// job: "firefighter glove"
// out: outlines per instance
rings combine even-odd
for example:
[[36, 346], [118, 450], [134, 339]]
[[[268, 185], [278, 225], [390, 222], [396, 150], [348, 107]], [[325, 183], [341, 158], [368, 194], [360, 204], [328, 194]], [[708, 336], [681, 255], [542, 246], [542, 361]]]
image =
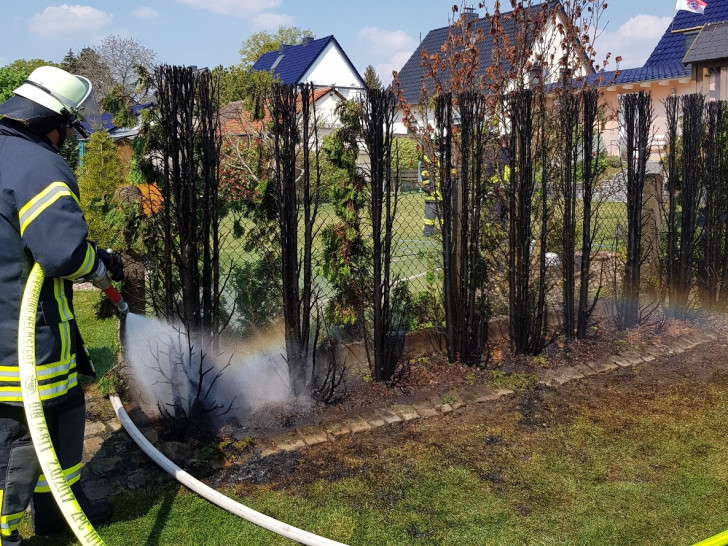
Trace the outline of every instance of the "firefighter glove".
[[99, 260], [103, 262], [108, 272], [108, 274], [111, 280], [119, 282], [124, 280], [123, 264], [119, 255], [110, 249], [105, 249], [97, 248], [96, 252]]

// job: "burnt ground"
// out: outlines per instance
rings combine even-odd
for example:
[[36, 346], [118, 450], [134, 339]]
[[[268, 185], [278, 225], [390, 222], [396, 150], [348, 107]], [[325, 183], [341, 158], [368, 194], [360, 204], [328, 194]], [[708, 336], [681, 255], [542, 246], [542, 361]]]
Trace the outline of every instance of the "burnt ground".
[[[399, 382], [388, 387], [367, 381], [362, 370], [350, 371], [346, 396], [338, 404], [313, 406], [305, 409], [273, 408], [245, 423], [230, 423], [215, 436], [208, 430], [173, 430], [161, 423], [150, 423], [128, 408], [136, 423], [150, 440], [181, 467], [216, 487], [265, 483], [286, 490], [321, 479], [338, 479], [358, 470], [349, 464], [353, 457], [359, 461], [412, 441], [425, 446], [435, 445], [450, 457], [461, 457], [459, 448], [467, 438], [463, 436], [475, 423], [496, 429], [507, 422], [524, 431], [571, 421], [577, 408], [601, 406], [639, 406], [639, 401], [683, 388], [686, 397], [701, 396], [710, 385], [728, 389], [728, 323], [720, 316], [686, 322], [658, 320], [623, 333], [602, 328], [591, 340], [568, 343], [554, 342], [539, 358], [511, 354], [505, 342], [492, 346], [489, 364], [482, 370], [447, 362], [443, 355], [436, 352], [406, 361], [406, 372]], [[293, 451], [262, 457], [256, 445], [270, 435], [373, 408], [427, 399], [434, 395], [441, 396], [465, 386], [484, 384], [498, 381], [502, 387], [513, 388], [516, 394], [483, 404], [472, 404], [450, 413], [386, 426]], [[106, 433], [98, 434], [95, 453], [87, 441], [88, 485], [113, 494], [170, 479], [160, 470], [150, 469], [149, 459], [122, 433], [115, 432], [109, 401], [90, 390], [87, 404], [90, 423], [106, 422]], [[531, 380], [540, 371], [559, 368], [613, 354], [643, 351], [656, 348], [658, 355], [654, 361], [593, 375], [552, 388]], [[717, 339], [700, 344], [680, 354], [668, 354], [671, 343], [691, 333], [709, 330], [718, 334]], [[502, 477], [496, 471], [483, 478], [497, 483]], [[489, 441], [496, 446], [502, 439], [494, 435]]]
[[[515, 389], [514, 395], [483, 404], [473, 404], [445, 415], [390, 425], [290, 452], [284, 452], [263, 458], [252, 456], [240, 464], [231, 463], [211, 477], [215, 486], [235, 485], [244, 494], [246, 484], [270, 484], [274, 487], [294, 492], [300, 485], [322, 480], [337, 480], [361, 471], [367, 460], [376, 461], [377, 455], [404, 445], [419, 444], [422, 449], [435, 448], [451, 461], [470, 456], [480, 461], [487, 449], [504, 441], [500, 435], [487, 436], [475, 452], [462, 447], [469, 442], [467, 434], [477, 426], [498, 431], [511, 426], [516, 433], [551, 427], [570, 422], [587, 408], [599, 412], [599, 408], [638, 408], [643, 401], [679, 390], [686, 400], [703, 396], [709, 387], [728, 389], [728, 338], [721, 327], [717, 340], [700, 344], [680, 354], [665, 354], [650, 362], [593, 375], [554, 388], [540, 384], [533, 388]], [[684, 333], [688, 331], [684, 326], [674, 326], [672, 332], [657, 339], [648, 330], [630, 332], [632, 348], [646, 335], [652, 344], [665, 343], [677, 338], [677, 329]], [[622, 344], [616, 340], [595, 342], [583, 348], [584, 355], [599, 353], [614, 343], [614, 348], [624, 350]], [[498, 484], [502, 478], [497, 471], [488, 473], [483, 478]], [[449, 384], [465, 381], [458, 378], [448, 377]], [[572, 352], [569, 361], [578, 361], [580, 356]], [[692, 324], [689, 329], [700, 328], [699, 324]], [[552, 362], [564, 366], [564, 361]], [[516, 367], [512, 362], [503, 365]]]

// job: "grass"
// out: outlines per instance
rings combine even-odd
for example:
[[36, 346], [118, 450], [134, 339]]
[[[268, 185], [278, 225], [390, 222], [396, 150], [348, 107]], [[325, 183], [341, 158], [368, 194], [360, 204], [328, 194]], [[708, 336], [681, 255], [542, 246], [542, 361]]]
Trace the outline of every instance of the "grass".
[[[399, 433], [360, 435], [279, 459], [272, 469], [289, 459], [290, 465], [271, 477], [273, 483], [260, 485], [244, 482], [223, 492], [246, 505], [295, 526], [350, 545], [600, 545], [687, 545], [722, 531], [727, 527], [728, 455], [724, 447], [728, 439], [725, 417], [728, 410], [728, 391], [723, 383], [680, 380], [644, 392], [624, 380], [609, 385], [596, 397], [576, 391], [570, 399], [546, 398], [534, 423], [524, 424], [521, 405], [500, 405], [482, 414], [468, 412], [455, 419], [443, 418], [411, 422]], [[165, 545], [285, 545], [294, 543], [225, 513], [178, 485], [172, 484], [131, 492], [114, 500], [115, 520], [98, 531], [108, 545], [148, 544]], [[107, 366], [105, 355], [114, 352], [114, 321], [94, 321], [89, 310], [95, 298], [92, 293], [76, 298], [78, 319], [90, 346]], [[76, 545], [71, 535], [27, 539], [28, 546]], [[20, 531], [31, 536], [27, 518]], [[300, 471], [308, 466], [325, 470]]]
[[[727, 437], [723, 426], [728, 397], [722, 388], [709, 388], [704, 398], [687, 401], [679, 390], [648, 401], [640, 414], [630, 411], [637, 408], [579, 407], [570, 423], [525, 431], [510, 414], [488, 424], [471, 420], [455, 426], [461, 438], [459, 446], [422, 440], [430, 432], [438, 432], [434, 423], [421, 422], [419, 431], [400, 442], [391, 442], [386, 449], [356, 454], [350, 452], [337, 463], [344, 466], [336, 479], [316, 479], [293, 488], [249, 484], [225, 492], [258, 510], [305, 529], [351, 545], [501, 545], [524, 544], [555, 545], [686, 545], [720, 531], [725, 522], [728, 459], [722, 447]], [[107, 544], [214, 545], [274, 545], [295, 544], [222, 512], [180, 487], [166, 486], [117, 498], [115, 522], [99, 529]], [[39, 539], [28, 541], [28, 545], [74, 544], [73, 540], [51, 542]]]
[[117, 318], [112, 318], [100, 320], [95, 317], [94, 307], [101, 297], [99, 290], [91, 290], [87, 291], [74, 291], [74, 308], [78, 326], [84, 340], [85, 345], [89, 352], [99, 378], [103, 377], [115, 364], [115, 358], [119, 348], [116, 338], [118, 323]]
[[[410, 291], [415, 294], [426, 289], [425, 274], [434, 267], [439, 267], [441, 260], [441, 251], [438, 238], [422, 236], [424, 203], [422, 195], [416, 192], [400, 193], [394, 229], [392, 260], [391, 264], [393, 278], [405, 279], [410, 278]], [[221, 251], [220, 262], [224, 271], [229, 264], [236, 264], [255, 258], [255, 254], [242, 251], [242, 241], [233, 238], [233, 217], [228, 217], [222, 220], [221, 231]], [[332, 289], [321, 275], [320, 270], [322, 258], [322, 240], [320, 235], [314, 239], [313, 250], [316, 284], [322, 287], [324, 297], [332, 297]], [[318, 234], [326, 226], [331, 225], [338, 221], [332, 205], [324, 202], [319, 208], [316, 227]], [[244, 219], [240, 222], [244, 229], [251, 228], [252, 222]]]

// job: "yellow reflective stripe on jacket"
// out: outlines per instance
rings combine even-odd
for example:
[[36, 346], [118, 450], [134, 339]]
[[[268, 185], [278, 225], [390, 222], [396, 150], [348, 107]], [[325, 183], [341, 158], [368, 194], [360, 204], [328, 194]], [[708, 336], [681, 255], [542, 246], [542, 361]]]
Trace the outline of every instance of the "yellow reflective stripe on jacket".
[[63, 321], [68, 321], [74, 318], [69, 305], [65, 292], [65, 280], [58, 278], [52, 279], [54, 294], [58, 307], [59, 315]]
[[87, 248], [85, 257], [83, 262], [80, 268], [76, 271], [70, 275], [64, 278], [71, 280], [74, 280], [78, 278], [83, 277], [91, 273], [96, 256], [96, 252], [92, 244], [87, 243]]
[[[66, 481], [70, 486], [79, 481], [81, 473], [81, 462], [67, 469], [63, 469], [63, 474]], [[42, 473], [34, 490], [35, 493], [46, 493], [51, 491], [48, 481]]]
[[[73, 355], [67, 362], [57, 362], [40, 365], [36, 367], [37, 376], [39, 381], [50, 379], [59, 375], [69, 372], [71, 368], [75, 366], [77, 356]], [[19, 382], [19, 374], [17, 366], [0, 366], [0, 382], [10, 382], [12, 381]]]
[[66, 183], [58, 181], [52, 183], [26, 203], [26, 205], [21, 208], [19, 212], [20, 234], [23, 235], [25, 230], [41, 213], [58, 199], [64, 196], [70, 196], [78, 203], [78, 199]]
[[[0, 515], [0, 535], [5, 536], [10, 536], [18, 527], [23, 516], [23, 512], [15, 513], [14, 514]], [[4, 491], [0, 489], [0, 506], [2, 508]]]
[[[41, 400], [48, 400], [65, 394], [72, 388], [78, 384], [78, 379], [76, 369], [76, 356], [74, 353], [68, 362], [58, 362], [41, 365], [36, 368]], [[0, 385], [0, 402], [22, 402], [22, 396], [20, 384], [19, 372], [17, 366], [0, 366], [0, 382], [12, 384]], [[59, 377], [63, 378], [57, 381], [51, 381]]]
[[[61, 320], [58, 324], [58, 333], [60, 341], [60, 352], [58, 361], [36, 366], [36, 374], [39, 384], [41, 400], [47, 400], [64, 395], [72, 388], [78, 384], [76, 368], [76, 355], [72, 352], [72, 325], [71, 321], [74, 317], [65, 293], [65, 280], [56, 278], [52, 279], [54, 296]], [[17, 366], [0, 366], [0, 402], [22, 402], [19, 372]]]

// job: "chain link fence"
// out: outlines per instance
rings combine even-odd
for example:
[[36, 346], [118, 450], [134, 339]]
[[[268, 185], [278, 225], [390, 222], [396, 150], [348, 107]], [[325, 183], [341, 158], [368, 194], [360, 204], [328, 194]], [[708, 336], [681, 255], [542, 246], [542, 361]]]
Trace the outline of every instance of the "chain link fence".
[[[680, 131], [673, 131], [659, 151], [641, 143], [632, 160], [607, 155], [597, 143], [593, 151], [591, 187], [585, 191], [582, 168], [586, 165], [577, 142], [564, 155], [574, 189], [568, 200], [558, 162], [548, 159], [548, 184], [542, 183], [541, 172], [531, 173], [533, 186], [529, 195], [530, 226], [522, 233], [513, 229], [513, 204], [518, 202], [512, 182], [536, 165], [515, 161], [518, 150], [528, 140], [514, 133], [509, 145], [512, 179], [502, 174], [478, 197], [482, 232], [476, 250], [487, 264], [487, 284], [474, 289], [477, 298], [487, 291], [487, 315], [508, 315], [513, 323], [513, 278], [523, 266], [513, 262], [513, 236], [527, 236], [524, 260], [530, 265], [527, 282], [544, 292], [543, 312], [574, 312], [564, 307], [567, 298], [564, 265], [574, 268], [571, 291], [581, 282], [584, 229], [589, 229], [589, 299], [622, 298], [626, 264], [637, 266], [642, 289], [649, 288], [657, 304], [666, 297], [667, 233], [681, 245], [679, 216], [685, 191], [679, 167], [686, 159], [680, 146], [667, 146], [682, 139]], [[309, 285], [299, 274], [298, 304], [310, 296], [313, 321], [321, 320], [334, 301], [340, 303], [342, 290], [347, 290], [363, 300], [361, 322], [371, 321], [371, 296], [367, 291], [372, 267], [368, 257], [375, 234], [371, 215], [369, 159], [363, 145], [358, 150], [356, 172], [333, 168], [325, 151], [327, 138], [313, 131], [309, 136], [308, 168], [296, 155], [294, 189], [302, 193], [302, 172], [306, 172], [307, 196], [297, 195], [295, 218], [298, 223], [296, 268], [308, 267]], [[274, 157], [274, 138], [263, 134], [276, 128], [262, 123], [255, 138], [247, 137], [246, 181], [232, 188], [222, 175], [220, 223], [218, 233], [221, 322], [231, 334], [247, 335], [283, 321], [283, 294], [282, 259], [280, 202], [285, 193], [271, 187], [280, 179], [278, 158]], [[418, 162], [423, 161], [422, 144], [415, 135], [396, 138], [387, 158], [398, 157], [399, 147], [417, 150], [415, 155], [393, 163], [391, 173], [385, 181], [392, 221], [388, 263], [391, 287], [402, 285], [407, 289], [394, 297], [407, 299], [407, 328], [445, 328], [446, 260], [453, 242], [444, 237], [444, 213], [464, 215], [465, 210], [453, 211], [453, 200], [435, 199], [434, 231], [426, 228], [433, 199], [424, 186]], [[458, 180], [473, 171], [461, 172], [469, 151], [447, 152], [448, 161], [441, 165], [438, 157], [446, 157], [441, 148], [439, 156], [428, 162], [459, 186]], [[696, 130], [712, 153], [710, 161], [725, 171], [725, 159], [717, 142], [725, 142], [725, 118], [714, 114], [721, 129], [710, 134]], [[680, 266], [694, 269], [689, 278], [699, 281], [702, 254], [698, 249], [706, 234], [697, 212], [690, 261]], [[718, 241], [711, 238], [714, 260], [710, 265], [716, 279], [717, 264], [726, 263], [723, 221]], [[564, 256], [566, 221], [571, 224], [573, 256]], [[697, 186], [705, 188], [708, 172], [701, 168], [692, 175]], [[363, 179], [361, 195], [348, 192], [355, 177]], [[711, 211], [719, 210], [725, 196], [716, 190]], [[666, 182], [665, 163], [675, 164], [672, 184]], [[584, 223], [585, 193], [589, 194], [590, 222]], [[655, 151], [670, 155], [665, 161], [654, 159]], [[522, 305], [528, 305], [536, 295], [525, 294]], [[345, 332], [346, 320], [334, 325], [327, 324]], [[705, 160], [697, 150], [691, 164]], [[583, 128], [577, 123], [570, 129], [578, 136]], [[668, 222], [668, 207], [679, 213]], [[550, 143], [551, 135], [532, 136]], [[353, 337], [365, 337], [363, 330], [354, 330]], [[529, 116], [551, 114], [544, 108]], [[332, 252], [338, 261], [336, 268], [331, 267]], [[461, 278], [472, 271], [458, 271]], [[311, 256], [303, 256], [308, 244]], [[706, 207], [698, 200], [697, 209]], [[683, 108], [693, 107], [685, 100]]]

